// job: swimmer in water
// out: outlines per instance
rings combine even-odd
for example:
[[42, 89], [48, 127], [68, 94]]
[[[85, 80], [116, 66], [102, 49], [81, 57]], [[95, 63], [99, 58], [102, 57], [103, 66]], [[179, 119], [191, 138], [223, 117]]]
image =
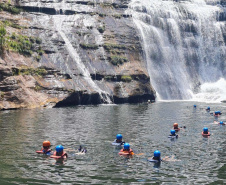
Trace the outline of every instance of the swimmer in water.
[[208, 113], [210, 111], [210, 107], [207, 107], [206, 110]]
[[203, 129], [202, 136], [206, 137], [207, 135], [207, 137], [211, 135], [210, 134], [207, 127], [204, 127]]
[[56, 150], [52, 156], [50, 157], [60, 159], [67, 158], [68, 156], [66, 152], [64, 152], [64, 147], [62, 145], [58, 145], [57, 147], [56, 145]]
[[49, 155], [50, 154], [51, 154], [52, 149], [50, 149], [51, 144], [49, 140], [48, 142], [47, 140], [43, 142], [43, 147], [40, 151], [36, 151], [36, 153], [40, 153]]
[[120, 150], [119, 154], [122, 155], [134, 155], [134, 153], [132, 149], [130, 148], [130, 144], [129, 143], [125, 143], [124, 146], [124, 148]]
[[214, 120], [214, 124], [223, 125], [224, 125], [226, 124], [222, 121], [219, 122], [215, 121]]
[[170, 132], [172, 133], [167, 137], [170, 138], [178, 138], [178, 135], [177, 135], [175, 130], [171, 130]]
[[157, 150], [155, 151], [154, 152], [154, 156], [152, 158], [148, 159], [149, 162], [160, 163], [162, 161], [170, 162], [171, 160], [171, 162], [180, 161], [180, 160], [175, 159], [175, 155], [170, 156], [172, 157], [167, 156], [161, 159], [161, 152]]
[[122, 145], [126, 142], [122, 141], [122, 139], [123, 138], [121, 134], [117, 134], [116, 137], [117, 138], [113, 141], [112, 145]]
[[173, 126], [173, 131], [174, 129], [177, 133], [180, 129], [183, 129], [184, 128], [185, 130], [186, 126], [181, 126], [179, 129], [178, 124], [179, 123], [174, 123]]
[[222, 113], [220, 111], [216, 111], [212, 114], [215, 116], [220, 116]]
[[149, 160], [150, 162], [154, 162], [157, 163], [162, 161], [161, 158], [161, 152], [157, 150], [155, 151], [154, 152], [154, 156], [150, 159]]

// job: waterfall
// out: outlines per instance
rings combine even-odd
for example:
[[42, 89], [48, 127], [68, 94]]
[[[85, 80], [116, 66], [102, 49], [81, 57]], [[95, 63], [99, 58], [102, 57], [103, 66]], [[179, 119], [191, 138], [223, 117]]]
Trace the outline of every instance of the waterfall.
[[[226, 45], [225, 47], [226, 33], [225, 18], [224, 16], [226, 11], [220, 0], [161, 0], [132, 0], [130, 4], [130, 8], [128, 13], [132, 14], [134, 23], [139, 31], [141, 39], [148, 71], [151, 79], [151, 83], [157, 92], [158, 98], [164, 100], [180, 100], [199, 99], [205, 101], [220, 101], [224, 99], [224, 94], [225, 90], [220, 90], [216, 84], [220, 84], [225, 83], [226, 75]], [[215, 94], [214, 89], [210, 90], [209, 86], [215, 87], [219, 92]]]
[[[88, 70], [81, 60], [81, 59], [76, 49], [69, 40], [64, 32], [63, 28], [66, 28], [63, 26], [63, 22], [64, 22], [66, 18], [70, 20], [70, 16], [54, 15], [53, 17], [54, 25], [59, 34], [62, 38], [64, 41], [68, 52], [70, 56], [76, 64], [79, 70], [81, 75], [89, 87], [90, 87], [97, 92], [98, 92], [103, 102], [108, 103], [112, 103], [110, 99], [110, 95], [106, 92], [100, 89], [95, 83], [92, 79]], [[72, 72], [68, 72], [70, 73], [74, 81], [77, 80], [72, 76], [74, 76]], [[71, 71], [70, 70], [70, 67], [67, 66], [67, 70]], [[88, 87], [84, 89], [89, 89]], [[86, 84], [82, 84], [83, 86]], [[79, 47], [78, 45], [77, 47]], [[69, 31], [70, 33], [70, 30]]]

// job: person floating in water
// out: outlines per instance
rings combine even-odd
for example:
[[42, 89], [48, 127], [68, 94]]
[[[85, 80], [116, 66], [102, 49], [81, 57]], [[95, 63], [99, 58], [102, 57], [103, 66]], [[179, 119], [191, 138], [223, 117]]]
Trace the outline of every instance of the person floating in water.
[[122, 145], [126, 142], [122, 141], [122, 137], [123, 138], [121, 134], [117, 134], [116, 137], [117, 138], [113, 141], [112, 145], [116, 145], [117, 146]]
[[59, 159], [64, 159], [68, 157], [67, 153], [65, 152], [64, 151], [64, 147], [62, 145], [58, 145], [57, 147], [56, 145], [56, 150], [52, 156], [49, 157]]
[[157, 150], [154, 151], [154, 156], [150, 159], [147, 161], [158, 163], [162, 161], [161, 158], [161, 152]]
[[192, 106], [195, 108], [198, 106], [194, 105]]
[[178, 123], [174, 123], [173, 126], [173, 128], [176, 132], [180, 130], [179, 126], [178, 128]]
[[208, 113], [210, 111], [210, 107], [207, 107], [206, 110]]
[[186, 126], [180, 127], [179, 129], [178, 124], [179, 123], [174, 123], [173, 126], [173, 131], [174, 129], [177, 133], [180, 129], [185, 128], [186, 128]]
[[207, 127], [204, 127], [203, 129], [202, 136], [210, 136], [210, 132], [209, 132]]
[[214, 120], [214, 124], [223, 125], [224, 125], [226, 124], [222, 121], [219, 122], [215, 121]]
[[220, 125], [224, 125], [226, 124], [222, 121], [220, 121], [219, 123]]
[[222, 114], [221, 111], [216, 111], [212, 114], [215, 116], [220, 116]]
[[48, 142], [47, 140], [43, 142], [43, 147], [40, 151], [36, 151], [36, 153], [45, 154], [50, 155], [52, 150], [50, 148], [51, 144], [49, 140]]
[[163, 158], [161, 158], [161, 152], [159, 150], [155, 150], [157, 151], [154, 151], [154, 156], [153, 157], [148, 159], [149, 162], [160, 163], [162, 161], [170, 161], [174, 162], [177, 161], [181, 161], [176, 159], [175, 160], [175, 155], [170, 156], [172, 157], [167, 156]]
[[124, 146], [124, 148], [120, 150], [119, 155], [134, 155], [134, 153], [132, 149], [130, 148], [130, 144], [129, 143], [125, 143]]
[[178, 135], [177, 135], [175, 130], [171, 130], [170, 132], [171, 134], [167, 137], [170, 138], [178, 138]]

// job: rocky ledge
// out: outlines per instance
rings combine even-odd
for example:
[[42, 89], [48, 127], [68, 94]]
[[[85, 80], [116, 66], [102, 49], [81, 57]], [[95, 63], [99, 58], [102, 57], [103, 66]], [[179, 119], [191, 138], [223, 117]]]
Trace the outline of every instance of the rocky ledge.
[[118, 103], [132, 103], [145, 102], [149, 100], [155, 101], [155, 92], [150, 83], [150, 79], [147, 71], [137, 31], [133, 23], [131, 16], [125, 13], [128, 6], [129, 1], [109, 1], [92, 3], [93, 1], [57, 1], [27, 1], [12, 1], [10, 6], [20, 8], [20, 14], [12, 14], [7, 8], [3, 7], [0, 18], [1, 24], [5, 26], [8, 46], [0, 59], [0, 109], [9, 109], [43, 107], [54, 107], [67, 106], [83, 104]]

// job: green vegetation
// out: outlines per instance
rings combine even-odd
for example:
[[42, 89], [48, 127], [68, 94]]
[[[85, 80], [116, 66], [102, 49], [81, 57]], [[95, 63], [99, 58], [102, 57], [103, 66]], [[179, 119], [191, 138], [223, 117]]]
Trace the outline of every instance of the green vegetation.
[[5, 20], [4, 21], [0, 21], [0, 25], [1, 23], [2, 25], [12, 27], [17, 29], [21, 29], [26, 28], [26, 27], [18, 25], [16, 22], [17, 21], [13, 21]]
[[5, 39], [6, 34], [6, 30], [4, 26], [1, 26], [0, 29], [0, 54], [3, 55], [5, 51], [6, 45], [6, 37]]
[[6, 94], [2, 91], [0, 91], [0, 99], [3, 99], [5, 95]]
[[128, 48], [124, 45], [114, 44], [107, 43], [103, 45], [104, 49], [108, 51], [112, 50], [113, 49], [120, 49], [124, 50]]
[[29, 36], [20, 35], [16, 35], [14, 32], [9, 38], [9, 48], [14, 51], [18, 52], [23, 55], [28, 57], [32, 55], [33, 52], [37, 52], [40, 56], [41, 55], [45, 52], [41, 49], [41, 46], [38, 47], [38, 49], [35, 48], [36, 44], [40, 45], [41, 43], [42, 42], [40, 38], [28, 37]]
[[13, 67], [12, 72], [14, 76], [23, 75], [32, 75], [43, 76], [47, 74], [47, 71], [43, 68], [14, 68]]
[[128, 61], [129, 60], [125, 57], [117, 55], [114, 55], [109, 57], [109, 61], [114, 65], [116, 65], [123, 64], [123, 63]]
[[104, 75], [104, 79], [107, 81], [112, 81], [113, 77], [109, 75], [105, 76]]
[[43, 89], [44, 88], [39, 85], [37, 83], [34, 88], [35, 91], [39, 91]]
[[131, 82], [132, 81], [132, 77], [127, 75], [123, 75], [121, 78], [122, 81], [127, 82]]
[[114, 14], [116, 15], [111, 15], [117, 19], [121, 19], [122, 17], [122, 15], [118, 14]]
[[101, 33], [104, 33], [105, 29], [105, 26], [101, 26], [96, 29]]
[[22, 9], [17, 8], [9, 3], [0, 3], [0, 11], [3, 11], [1, 10], [6, 11], [7, 11], [11, 13], [12, 14], [20, 14], [21, 10]]
[[81, 43], [80, 46], [81, 47], [84, 49], [89, 49], [96, 50], [100, 47], [97, 45], [85, 44]]
[[25, 28], [21, 26], [12, 21], [4, 20], [6, 21], [0, 21], [0, 55], [4, 56], [6, 49], [9, 51], [10, 50], [17, 52], [25, 56], [29, 56], [28, 57], [32, 56], [33, 52], [37, 52], [37, 54], [40, 55], [36, 57], [37, 62], [38, 61], [42, 58], [40, 56], [44, 54], [44, 52], [41, 47], [40, 45], [42, 42], [43, 41], [39, 38], [34, 37], [30, 37], [23, 35], [18, 35], [15, 33], [10, 34], [12, 35], [7, 35], [6, 26], [10, 26], [18, 29], [22, 29]]
[[21, 35], [12, 34], [11, 38], [10, 36], [9, 46], [11, 50], [18, 52], [23, 55], [26, 56], [31, 56], [32, 54], [33, 46], [31, 40], [30, 41], [29, 37]]
[[113, 8], [113, 5], [110, 3], [100, 3], [100, 6], [103, 8]]

